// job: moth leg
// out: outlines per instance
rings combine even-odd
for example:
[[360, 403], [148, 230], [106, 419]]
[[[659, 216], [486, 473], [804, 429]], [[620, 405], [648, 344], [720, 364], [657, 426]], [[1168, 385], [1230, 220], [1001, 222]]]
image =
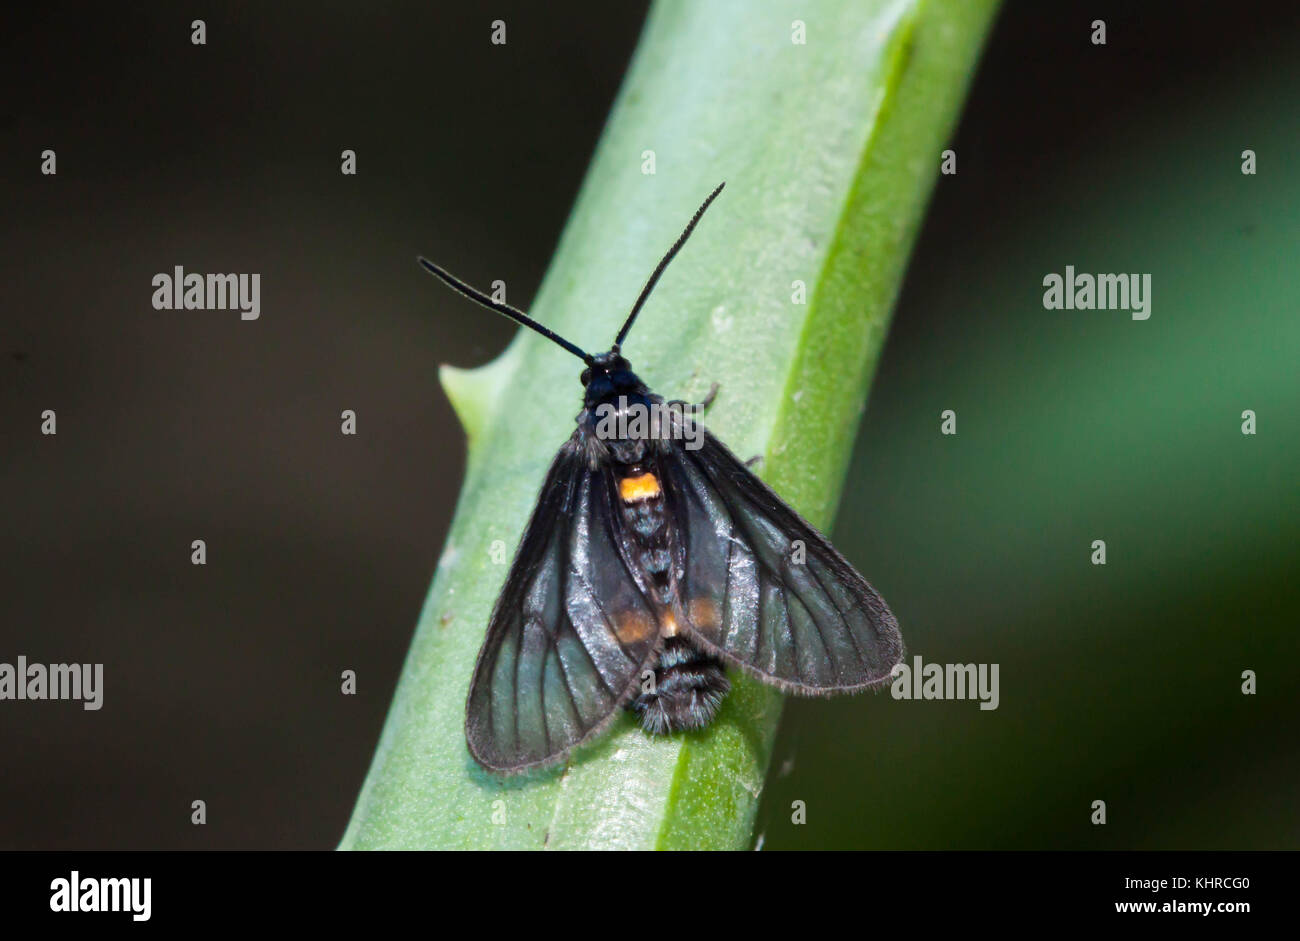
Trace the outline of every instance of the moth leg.
[[704, 413], [716, 399], [720, 386], [716, 381], [712, 383], [709, 391], [701, 402], [693, 405], [682, 400], [671, 400], [666, 404], [671, 405], [680, 406], [684, 408], [689, 406], [692, 409]]
[[752, 468], [762, 462], [763, 457], [760, 453], [748, 459], [744, 463], [747, 468]]

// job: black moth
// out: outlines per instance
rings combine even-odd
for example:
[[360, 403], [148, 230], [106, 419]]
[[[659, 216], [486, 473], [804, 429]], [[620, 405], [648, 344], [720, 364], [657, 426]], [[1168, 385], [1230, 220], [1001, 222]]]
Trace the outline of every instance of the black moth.
[[[857, 691], [885, 682], [903, 654], [897, 622], [880, 595], [826, 540], [709, 433], [690, 425], [683, 402], [666, 403], [636, 376], [619, 349], [660, 276], [721, 190], [721, 184], [704, 202], [647, 281], [609, 352], [592, 356], [507, 304], [495, 301], [424, 258], [419, 263], [459, 293], [548, 337], [583, 360], [584, 401], [575, 432], [555, 457], [494, 610], [475, 668], [467, 702], [466, 736], [471, 755], [487, 769], [508, 774], [556, 762], [609, 726], [622, 706], [634, 711], [647, 731], [660, 734], [708, 726], [729, 689], [724, 667], [735, 667], [786, 692], [813, 696]], [[628, 421], [623, 436], [609, 434], [596, 417], [644, 415], [656, 405], [667, 418], [649, 432]]]

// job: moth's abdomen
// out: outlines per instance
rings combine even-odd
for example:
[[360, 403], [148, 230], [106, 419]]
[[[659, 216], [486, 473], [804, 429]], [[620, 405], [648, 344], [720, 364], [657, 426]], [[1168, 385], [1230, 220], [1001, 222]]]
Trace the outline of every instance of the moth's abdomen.
[[711, 722], [730, 687], [722, 662], [699, 649], [682, 636], [675, 635], [668, 637], [655, 665], [653, 691], [641, 693], [628, 707], [639, 716], [644, 729], [653, 734], [666, 734], [677, 731], [703, 728]]
[[634, 563], [642, 569], [651, 593], [660, 610], [660, 626], [665, 643], [653, 667], [653, 687], [633, 700], [628, 707], [638, 715], [644, 728], [655, 735], [706, 727], [712, 720], [729, 688], [721, 661], [697, 648], [681, 633], [672, 609], [676, 587], [670, 569], [674, 533], [668, 523], [661, 480], [648, 465], [621, 466], [618, 477], [619, 495], [628, 530], [632, 538]]

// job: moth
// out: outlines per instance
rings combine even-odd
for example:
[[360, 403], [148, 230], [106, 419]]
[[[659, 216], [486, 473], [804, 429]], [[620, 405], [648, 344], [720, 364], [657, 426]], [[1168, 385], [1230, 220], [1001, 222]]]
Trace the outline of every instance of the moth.
[[693, 418], [712, 399], [717, 385], [700, 407], [662, 399], [637, 376], [620, 350], [659, 278], [724, 187], [720, 184], [702, 204], [645, 284], [609, 351], [591, 355], [516, 309], [492, 298], [422, 257], [422, 266], [462, 295], [547, 337], [582, 360], [583, 402], [576, 429], [554, 458], [490, 619], [468, 693], [465, 730], [469, 752], [484, 768], [507, 775], [557, 762], [605, 730], [625, 707], [635, 713], [646, 731], [657, 735], [704, 728], [713, 720], [730, 687], [725, 670], [735, 668], [787, 693], [817, 695], [859, 691], [886, 682], [904, 650], [897, 621], [880, 595], [819, 533]]

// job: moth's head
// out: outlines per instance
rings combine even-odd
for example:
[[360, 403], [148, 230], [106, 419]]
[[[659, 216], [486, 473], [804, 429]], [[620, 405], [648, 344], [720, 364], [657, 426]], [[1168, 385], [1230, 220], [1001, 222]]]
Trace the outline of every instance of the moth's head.
[[608, 352], [595, 355], [581, 374], [580, 379], [585, 389], [585, 400], [589, 403], [595, 403], [611, 396], [632, 393], [643, 393], [647, 389], [632, 370], [629, 363], [616, 348]]

